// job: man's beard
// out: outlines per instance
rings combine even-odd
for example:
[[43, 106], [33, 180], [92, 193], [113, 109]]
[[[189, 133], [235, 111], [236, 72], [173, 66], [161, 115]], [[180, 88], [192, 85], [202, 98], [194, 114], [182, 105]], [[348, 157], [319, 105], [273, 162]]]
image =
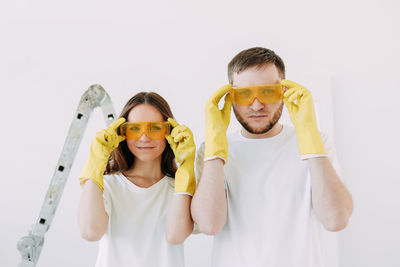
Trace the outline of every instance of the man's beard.
[[284, 103], [282, 102], [280, 106], [274, 113], [271, 120], [269, 122], [265, 127], [260, 130], [256, 130], [252, 129], [248, 123], [246, 122], [244, 118], [239, 115], [236, 111], [234, 107], [233, 108], [234, 113], [237, 119], [244, 129], [245, 128], [249, 133], [254, 134], [261, 134], [265, 133], [269, 131], [276, 125], [280, 118], [282, 113]]

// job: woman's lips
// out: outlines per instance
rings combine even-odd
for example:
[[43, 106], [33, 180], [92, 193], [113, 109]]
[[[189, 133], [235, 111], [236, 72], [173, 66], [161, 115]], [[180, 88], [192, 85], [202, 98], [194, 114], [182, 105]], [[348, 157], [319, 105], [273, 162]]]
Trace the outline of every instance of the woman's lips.
[[148, 149], [152, 149], [155, 147], [136, 147], [139, 149], [148, 150]]

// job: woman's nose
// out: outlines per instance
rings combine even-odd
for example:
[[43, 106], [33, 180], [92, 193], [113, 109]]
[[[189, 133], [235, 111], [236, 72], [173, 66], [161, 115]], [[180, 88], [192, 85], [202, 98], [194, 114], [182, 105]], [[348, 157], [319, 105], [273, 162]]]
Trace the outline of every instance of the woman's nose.
[[145, 134], [147, 133], [143, 133], [141, 137], [140, 136], [139, 141], [146, 142], [152, 140]]

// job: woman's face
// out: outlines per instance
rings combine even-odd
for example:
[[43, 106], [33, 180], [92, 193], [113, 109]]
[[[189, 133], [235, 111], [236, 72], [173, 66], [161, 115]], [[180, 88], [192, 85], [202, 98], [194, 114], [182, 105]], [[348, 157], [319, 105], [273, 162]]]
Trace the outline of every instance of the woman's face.
[[[145, 133], [137, 140], [126, 140], [129, 149], [134, 156], [138, 159], [142, 161], [151, 161], [160, 158], [166, 146], [166, 139], [157, 140], [148, 138]], [[164, 121], [162, 114], [153, 106], [149, 104], [140, 104], [135, 107], [129, 112], [127, 120], [128, 122], [143, 121]]]

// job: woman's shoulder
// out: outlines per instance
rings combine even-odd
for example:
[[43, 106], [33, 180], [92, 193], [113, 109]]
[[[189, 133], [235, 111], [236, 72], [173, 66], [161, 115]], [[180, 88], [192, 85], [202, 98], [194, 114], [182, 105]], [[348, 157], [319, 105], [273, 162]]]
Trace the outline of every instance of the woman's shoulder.
[[123, 176], [122, 173], [118, 172], [119, 173], [108, 174], [103, 176], [104, 185], [106, 188], [106, 186], [110, 187], [114, 187], [121, 184]]
[[175, 178], [167, 176], [166, 177], [166, 178], [168, 182], [169, 187], [172, 187], [174, 190], [175, 184]]

